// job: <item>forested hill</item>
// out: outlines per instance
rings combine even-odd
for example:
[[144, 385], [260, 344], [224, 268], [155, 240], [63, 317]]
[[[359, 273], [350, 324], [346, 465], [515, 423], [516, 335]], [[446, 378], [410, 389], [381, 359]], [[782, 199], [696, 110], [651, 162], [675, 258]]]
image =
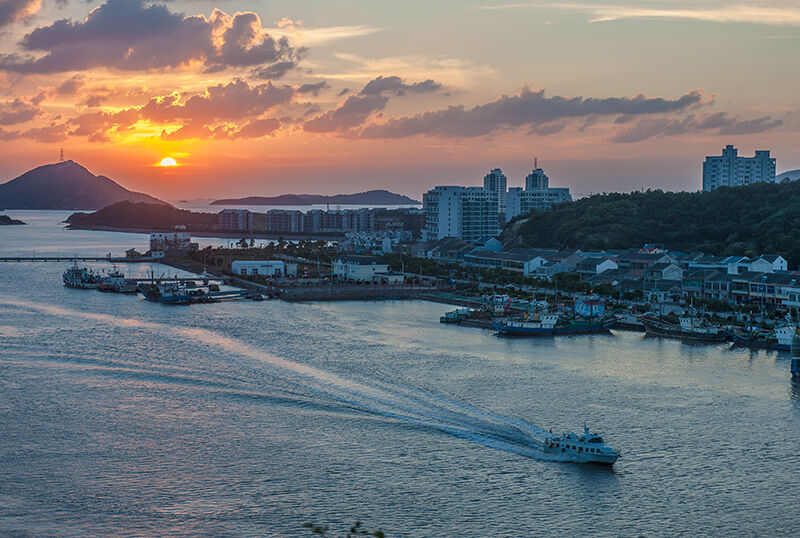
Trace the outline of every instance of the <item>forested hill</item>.
[[800, 264], [800, 182], [784, 182], [780, 184], [761, 184], [732, 188], [721, 188], [711, 192], [682, 193], [664, 192], [659, 190], [626, 194], [602, 194], [563, 204], [549, 211], [533, 213], [508, 224], [501, 237], [506, 248], [519, 246], [591, 249], [621, 249], [640, 246], [646, 243], [663, 243], [666, 248], [688, 252], [696, 250], [715, 255], [749, 255], [765, 253], [782, 254], [793, 268]]

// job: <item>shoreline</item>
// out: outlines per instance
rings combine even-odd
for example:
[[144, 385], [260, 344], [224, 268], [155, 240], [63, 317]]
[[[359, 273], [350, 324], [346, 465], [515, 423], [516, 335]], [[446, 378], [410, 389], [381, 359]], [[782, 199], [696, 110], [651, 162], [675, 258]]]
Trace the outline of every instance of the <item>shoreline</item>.
[[[229, 232], [201, 231], [195, 231], [187, 229], [186, 232], [190, 233], [192, 237], [198, 237], [228, 239], [258, 239], [277, 240], [281, 239], [288, 240], [312, 240], [335, 241], [344, 239], [344, 234], [339, 235], [335, 234], [300, 234], [288, 232], [279, 234], [263, 232], [265, 233], [256, 232], [248, 234]], [[157, 227], [142, 229], [144, 228], [135, 228], [108, 226], [94, 226], [90, 227], [74, 226], [67, 225], [65, 228], [69, 230], [102, 231], [125, 233], [136, 233], [140, 234], [161, 233], [167, 233], [174, 232], [174, 229], [162, 228]]]

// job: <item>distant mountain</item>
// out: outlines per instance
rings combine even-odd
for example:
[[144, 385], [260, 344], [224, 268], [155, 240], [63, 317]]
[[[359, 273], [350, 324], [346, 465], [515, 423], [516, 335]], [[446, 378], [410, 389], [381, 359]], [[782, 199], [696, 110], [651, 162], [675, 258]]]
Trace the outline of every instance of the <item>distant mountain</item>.
[[411, 198], [385, 190], [373, 190], [365, 192], [350, 194], [326, 195], [302, 194], [287, 194], [271, 197], [250, 197], [235, 199], [222, 199], [214, 201], [210, 205], [267, 205], [290, 206], [302, 206], [318, 204], [363, 205], [417, 205], [421, 203]]
[[164, 202], [146, 194], [129, 191], [112, 180], [104, 176], [96, 176], [74, 161], [69, 160], [38, 167], [6, 183], [0, 184], [0, 207], [7, 209], [49, 209], [53, 210], [76, 209], [99, 209], [121, 201], [142, 202], [169, 205]]

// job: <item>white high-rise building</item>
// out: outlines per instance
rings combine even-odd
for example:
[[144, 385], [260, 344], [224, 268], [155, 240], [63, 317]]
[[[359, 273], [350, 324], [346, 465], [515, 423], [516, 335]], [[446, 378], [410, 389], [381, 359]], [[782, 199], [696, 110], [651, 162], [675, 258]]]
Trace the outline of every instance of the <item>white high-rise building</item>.
[[457, 237], [466, 241], [475, 241], [481, 238], [496, 236], [499, 232], [498, 211], [498, 194], [480, 187], [446, 186], [438, 186], [423, 195], [423, 205], [426, 216], [426, 227], [424, 233], [424, 240], [433, 241], [446, 237]]
[[531, 174], [527, 175], [525, 179], [525, 191], [541, 191], [549, 188], [549, 179], [548, 177], [541, 168], [535, 167]]
[[535, 164], [532, 173], [525, 177], [525, 189], [514, 187], [509, 189], [507, 197], [507, 209], [506, 216], [508, 220], [535, 210], [540, 211], [548, 210], [554, 205], [564, 202], [573, 201], [568, 188], [549, 188], [549, 177]]
[[720, 156], [707, 156], [703, 165], [702, 187], [704, 191], [710, 191], [723, 186], [729, 186], [733, 187], [751, 184], [759, 182], [774, 182], [776, 173], [776, 159], [770, 157], [770, 150], [756, 150], [754, 157], [738, 157], [738, 150], [731, 145], [727, 145]]
[[498, 214], [506, 214], [507, 182], [507, 177], [503, 174], [501, 169], [497, 168], [490, 171], [484, 178], [484, 190], [497, 193], [498, 197]]

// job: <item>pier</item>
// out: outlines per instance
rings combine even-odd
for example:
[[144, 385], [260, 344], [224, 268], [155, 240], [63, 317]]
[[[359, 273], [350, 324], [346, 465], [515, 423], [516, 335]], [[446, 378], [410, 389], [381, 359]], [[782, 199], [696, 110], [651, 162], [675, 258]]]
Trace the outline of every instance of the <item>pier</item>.
[[101, 257], [95, 256], [28, 256], [6, 257], [0, 257], [0, 262], [73, 262], [77, 261], [84, 262], [97, 262], [126, 263], [158, 262], [158, 259], [147, 257], [115, 257], [105, 256]]

